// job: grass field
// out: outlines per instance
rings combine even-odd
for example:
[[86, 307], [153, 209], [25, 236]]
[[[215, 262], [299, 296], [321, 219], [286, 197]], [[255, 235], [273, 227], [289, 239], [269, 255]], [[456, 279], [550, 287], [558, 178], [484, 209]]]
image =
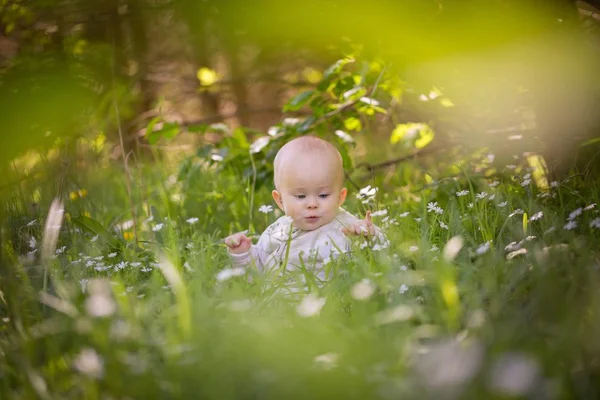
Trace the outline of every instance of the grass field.
[[[249, 183], [196, 162], [179, 169], [159, 164], [133, 170], [130, 195], [122, 171], [111, 166], [91, 171], [65, 186], [64, 202], [49, 213], [51, 183], [32, 182], [6, 198], [0, 282], [0, 399], [126, 399], [177, 398], [221, 399], [356, 398], [597, 398], [600, 394], [600, 346], [596, 336], [600, 333], [600, 241], [599, 184], [575, 176], [541, 191], [528, 170], [504, 170], [497, 180], [462, 175], [419, 190], [384, 186], [377, 180], [362, 191], [352, 188], [344, 208], [362, 217], [368, 208], [390, 239], [390, 247], [371, 249], [357, 241], [352, 254], [330, 262], [333, 279], [322, 283], [305, 270], [306, 285], [296, 297], [280, 294], [278, 278], [231, 268], [222, 237], [247, 228], [255, 236], [279, 216], [267, 186], [254, 191]], [[30, 199], [38, 189], [39, 206], [31, 210]]]

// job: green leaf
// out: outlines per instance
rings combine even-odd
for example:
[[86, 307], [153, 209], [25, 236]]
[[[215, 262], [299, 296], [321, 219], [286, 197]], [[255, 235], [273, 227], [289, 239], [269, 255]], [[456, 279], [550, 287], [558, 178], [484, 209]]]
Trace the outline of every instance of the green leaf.
[[600, 143], [600, 137], [596, 138], [593, 138], [586, 141], [581, 144], [581, 148], [582, 147], [590, 145], [597, 143]]
[[344, 125], [347, 130], [352, 131], [352, 130], [357, 131], [361, 131], [362, 129], [362, 125], [361, 120], [355, 117], [350, 117], [345, 120], [344, 121]]
[[101, 224], [97, 221], [89, 217], [81, 215], [81, 216], [72, 219], [73, 223], [87, 231], [102, 238], [113, 248], [117, 249], [121, 247], [124, 243], [120, 240]]
[[346, 64], [354, 62], [354, 59], [350, 58], [345, 58], [337, 61], [332, 65], [325, 70], [324, 74], [324, 78], [329, 78], [331, 75], [339, 73]]
[[316, 120], [314, 116], [308, 116], [301, 124], [297, 125], [297, 131], [301, 133], [303, 133], [309, 130], [312, 126], [315, 121]]
[[172, 123], [166, 123], [161, 129], [151, 132], [147, 135], [147, 139], [149, 144], [153, 144], [157, 143], [161, 139], [171, 139], [175, 137], [180, 132], [180, 128], [178, 124]]
[[420, 131], [420, 136], [415, 142], [415, 147], [419, 149], [423, 148], [429, 144], [433, 141], [435, 135], [433, 130], [427, 125], [425, 124], [423, 128]]
[[283, 107], [283, 111], [294, 111], [298, 110], [310, 100], [313, 95], [315, 91], [313, 90], [309, 90], [300, 93], [295, 96]]

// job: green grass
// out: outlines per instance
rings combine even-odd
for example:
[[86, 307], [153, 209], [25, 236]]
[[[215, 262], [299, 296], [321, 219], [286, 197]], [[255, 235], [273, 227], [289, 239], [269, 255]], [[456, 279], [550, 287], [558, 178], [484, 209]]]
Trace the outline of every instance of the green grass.
[[[128, 239], [133, 229], [114, 229], [132, 218], [122, 173], [112, 167], [93, 171], [66, 185], [65, 218], [55, 256], [45, 264], [38, 257], [51, 190], [39, 181], [8, 198], [3, 230], [0, 290], [0, 398], [20, 399], [39, 398], [135, 399], [164, 398], [250, 399], [255, 398], [500, 398], [523, 397], [552, 398], [596, 398], [600, 392], [598, 370], [600, 319], [599, 265], [600, 229], [589, 225], [600, 216], [597, 207], [581, 211], [575, 229], [565, 229], [570, 212], [599, 202], [600, 184], [574, 178], [545, 193], [508, 179], [493, 188], [483, 179], [466, 176], [413, 192], [402, 187], [382, 187], [373, 201], [363, 205], [352, 189], [345, 208], [361, 217], [366, 209], [388, 211], [373, 220], [384, 228], [392, 244], [379, 252], [354, 246], [353, 255], [333, 261], [334, 278], [320, 286], [308, 275], [306, 290], [294, 297], [278, 294], [277, 281], [253, 272], [219, 282], [218, 273], [230, 267], [222, 237], [245, 228], [258, 235], [277, 215], [257, 212], [260, 205], [272, 204], [268, 187], [257, 191], [250, 211], [248, 183], [195, 162], [178, 170], [162, 164], [133, 170], [133, 201], [138, 217], [139, 245]], [[320, 313], [304, 318], [298, 311], [299, 304], [307, 299], [326, 299]], [[74, 222], [85, 214], [107, 230], [98, 236]], [[454, 259], [446, 259], [443, 254], [449, 239], [460, 236], [464, 244]], [[38, 215], [26, 208], [34, 187], [42, 191]], [[40, 297], [44, 267], [51, 277], [45, 297]], [[522, 253], [509, 260], [507, 246], [514, 241]], [[84, 197], [67, 194], [85, 188]], [[365, 299], [354, 299], [362, 287]], [[541, 210], [542, 218], [529, 220]]]

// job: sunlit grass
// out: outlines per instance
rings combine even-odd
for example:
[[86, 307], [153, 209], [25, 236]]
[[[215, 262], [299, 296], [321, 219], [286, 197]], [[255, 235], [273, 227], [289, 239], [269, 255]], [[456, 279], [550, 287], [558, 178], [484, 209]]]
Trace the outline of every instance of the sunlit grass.
[[[37, 292], [43, 288], [39, 254], [44, 232], [45, 212], [35, 218], [22, 218], [10, 241], [4, 242], [0, 331], [2, 398], [125, 398], [248, 398], [253, 397], [330, 398], [421, 397], [425, 391], [450, 396], [456, 392], [472, 398], [495, 395], [529, 396], [546, 389], [555, 398], [576, 392], [572, 368], [593, 368], [599, 324], [598, 305], [598, 187], [588, 181], [584, 187], [576, 176], [567, 182], [551, 183], [549, 191], [539, 191], [524, 172], [516, 174], [509, 168], [503, 182], [465, 175], [416, 192], [380, 186], [378, 190], [351, 191], [346, 208], [359, 216], [372, 209], [375, 223], [386, 231], [391, 243], [388, 249], [371, 249], [356, 241], [353, 254], [330, 262], [334, 278], [321, 284], [308, 273], [304, 289], [292, 296], [279, 293], [277, 281], [249, 270], [248, 274], [223, 273], [232, 267], [220, 238], [249, 226], [247, 182], [197, 163], [174, 172], [159, 164], [133, 173], [145, 179], [133, 188], [138, 211], [139, 244], [126, 235], [132, 224], [122, 174], [107, 170], [97, 171], [68, 191], [64, 212], [73, 219], [86, 213], [120, 241], [112, 246], [103, 235], [83, 229], [65, 218], [58, 243], [50, 258], [48, 287], [42, 300]], [[255, 192], [253, 224], [257, 234], [278, 216], [267, 187]], [[585, 386], [593, 390], [592, 375]]]

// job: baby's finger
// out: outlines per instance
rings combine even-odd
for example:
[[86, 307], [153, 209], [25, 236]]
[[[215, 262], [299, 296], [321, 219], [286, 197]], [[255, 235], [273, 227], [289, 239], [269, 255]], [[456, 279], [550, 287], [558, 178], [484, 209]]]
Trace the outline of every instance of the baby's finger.
[[365, 221], [367, 224], [369, 226], [373, 224], [371, 215], [371, 211], [369, 209], [366, 213], [365, 217]]

